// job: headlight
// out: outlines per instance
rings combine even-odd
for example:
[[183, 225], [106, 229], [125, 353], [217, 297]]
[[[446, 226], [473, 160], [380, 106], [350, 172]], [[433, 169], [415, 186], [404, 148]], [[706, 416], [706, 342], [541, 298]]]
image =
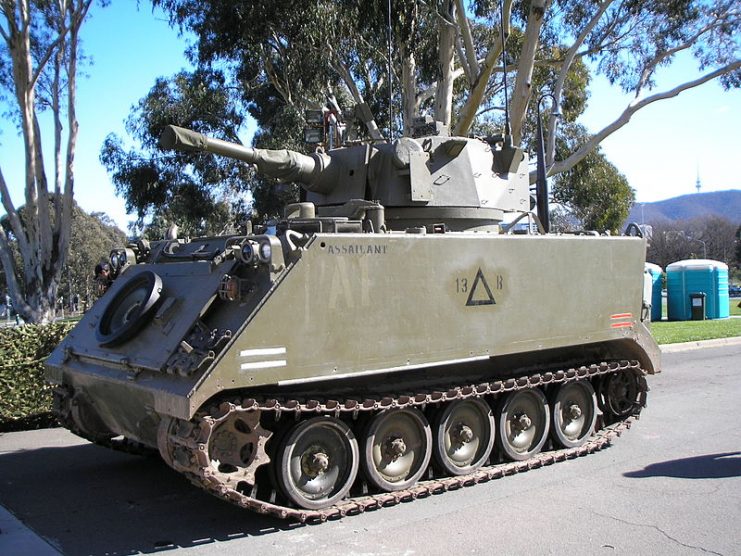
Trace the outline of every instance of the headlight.
[[136, 254], [132, 249], [128, 248], [117, 249], [110, 252], [110, 264], [111, 270], [114, 275], [124, 271], [128, 266], [136, 264]]
[[243, 262], [247, 264], [254, 264], [257, 260], [257, 253], [258, 245], [255, 241], [247, 240], [242, 246], [240, 252], [240, 257]]
[[258, 256], [260, 261], [264, 263], [270, 262], [272, 254], [272, 250], [271, 246], [269, 242], [265, 241], [265, 242], [260, 243]]

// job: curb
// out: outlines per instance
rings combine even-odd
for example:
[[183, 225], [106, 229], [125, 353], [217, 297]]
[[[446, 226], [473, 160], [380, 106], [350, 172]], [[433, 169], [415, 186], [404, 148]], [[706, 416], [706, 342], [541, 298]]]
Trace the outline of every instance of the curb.
[[62, 556], [60, 552], [39, 536], [32, 530], [26, 526], [4, 507], [0, 505], [0, 551], [4, 554], [11, 554], [15, 556]]
[[741, 337], [730, 337], [728, 338], [722, 338], [706, 340], [661, 345], [660, 349], [662, 353], [672, 353], [706, 348], [737, 345], [741, 345]]

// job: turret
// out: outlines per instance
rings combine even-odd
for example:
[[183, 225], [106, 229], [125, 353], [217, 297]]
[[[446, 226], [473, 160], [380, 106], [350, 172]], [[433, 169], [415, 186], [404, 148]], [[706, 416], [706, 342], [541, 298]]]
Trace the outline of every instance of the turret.
[[511, 149], [509, 164], [501, 165], [501, 145], [467, 137], [450, 137], [443, 133], [418, 138], [402, 137], [390, 143], [361, 144], [307, 155], [287, 150], [268, 150], [251, 148], [207, 137], [199, 133], [169, 125], [160, 138], [162, 148], [192, 151], [203, 151], [230, 157], [255, 165], [261, 174], [281, 181], [298, 183], [308, 192], [306, 201], [315, 204], [317, 216], [345, 216], [342, 207], [357, 200], [372, 201], [385, 207], [386, 228], [394, 230], [444, 225], [452, 231], [475, 230], [497, 231], [505, 212], [526, 212], [530, 210], [530, 201], [527, 156], [518, 149]]

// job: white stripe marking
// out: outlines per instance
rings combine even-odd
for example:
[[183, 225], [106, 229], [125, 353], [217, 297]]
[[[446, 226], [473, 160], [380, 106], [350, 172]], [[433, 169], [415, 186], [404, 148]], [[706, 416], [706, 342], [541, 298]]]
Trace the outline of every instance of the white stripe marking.
[[348, 373], [315, 376], [307, 378], [290, 379], [278, 382], [278, 386], [284, 386], [339, 379], [354, 377], [368, 376], [382, 373], [416, 369], [428, 367], [433, 367], [459, 363], [488, 360], [492, 356], [488, 355], [451, 360], [400, 366]]
[[283, 367], [287, 365], [287, 360], [276, 360], [274, 361], [265, 361], [246, 363], [241, 364], [240, 367], [241, 371], [249, 370], [269, 368], [276, 367]]
[[259, 356], [282, 355], [286, 353], [286, 347], [279, 347], [277, 348], [265, 348], [246, 350], [241, 351], [239, 355], [244, 358], [253, 357]]

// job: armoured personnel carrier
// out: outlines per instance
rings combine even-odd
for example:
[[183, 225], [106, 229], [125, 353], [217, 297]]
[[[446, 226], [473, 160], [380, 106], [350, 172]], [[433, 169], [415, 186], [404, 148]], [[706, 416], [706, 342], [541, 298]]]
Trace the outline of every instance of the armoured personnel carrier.
[[110, 261], [117, 280], [47, 360], [47, 377], [57, 385], [55, 403], [60, 419], [74, 432], [97, 443], [125, 449], [156, 448], [166, 463], [212, 493], [248, 509], [304, 521], [344, 515], [484, 481], [594, 451], [622, 432], [646, 405], [646, 375], [659, 371], [658, 349], [647, 328], [650, 291], [644, 293], [644, 239], [578, 234], [516, 233], [516, 226], [502, 224], [507, 212], [532, 218], [526, 155], [501, 137], [489, 141], [448, 135], [439, 127], [430, 135], [386, 143], [342, 147], [312, 154], [251, 149], [170, 126], [161, 137], [162, 147], [209, 152], [255, 164], [262, 174], [304, 186], [305, 201], [288, 206], [275, 228], [247, 234], [186, 240], [176, 238], [115, 251]]

